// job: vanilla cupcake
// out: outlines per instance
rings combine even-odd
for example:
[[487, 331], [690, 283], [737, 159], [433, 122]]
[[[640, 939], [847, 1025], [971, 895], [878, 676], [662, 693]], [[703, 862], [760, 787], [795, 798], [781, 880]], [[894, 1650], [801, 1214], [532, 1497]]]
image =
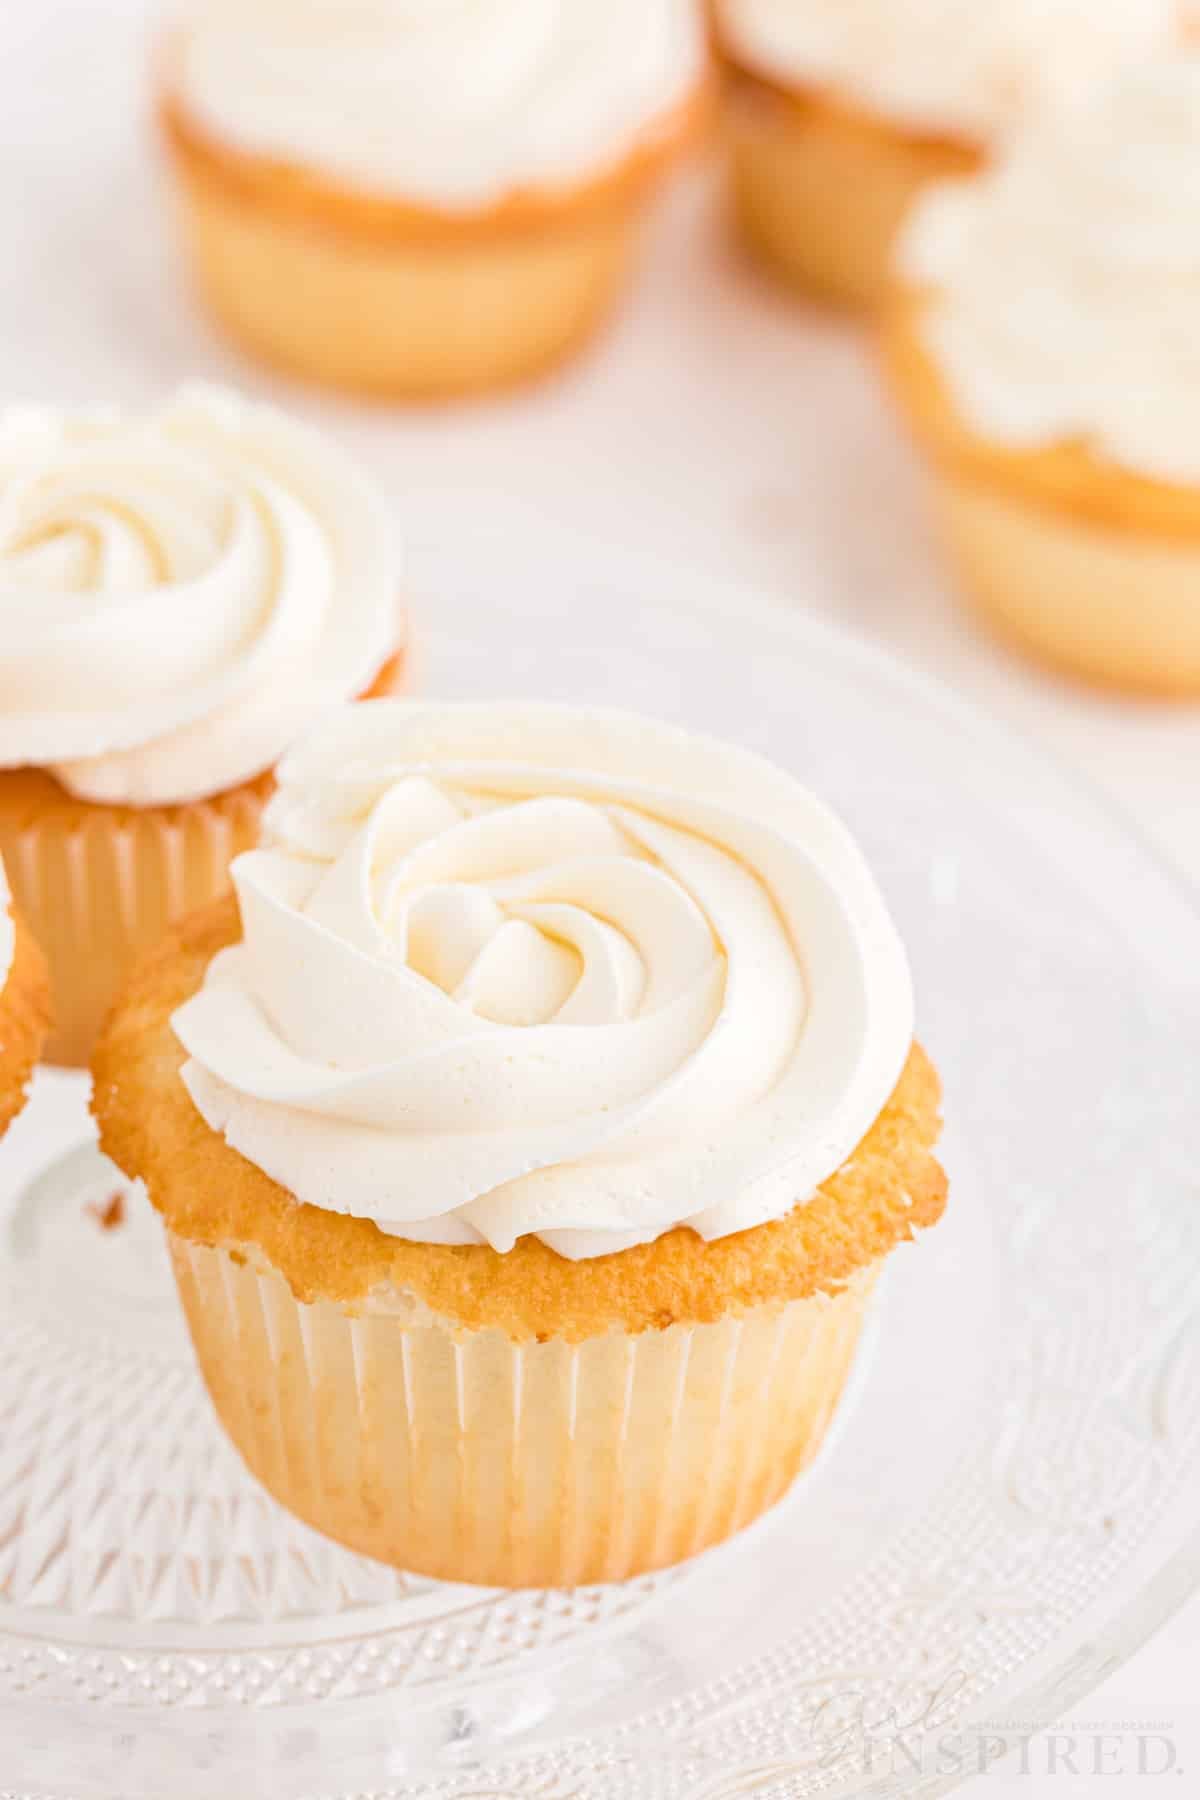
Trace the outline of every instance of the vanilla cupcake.
[[5, 870], [0, 862], [0, 1137], [26, 1103], [30, 1081], [43, 1049], [50, 1021], [49, 983], [44, 958], [22, 920], [14, 913]]
[[507, 383], [555, 363], [591, 334], [621, 288], [641, 207], [664, 163], [698, 121], [706, 86], [706, 47], [696, 0], [413, 0], [192, 0], [165, 58], [161, 113], [182, 196], [185, 229], [202, 291], [217, 318], [249, 349], [293, 371], [351, 389], [396, 396], [440, 396]]
[[96, 1050], [94, 1105], [105, 1150], [145, 1184], [164, 1221], [191, 1334], [217, 1411], [251, 1470], [288, 1508], [329, 1535], [380, 1560], [447, 1579], [518, 1585], [612, 1581], [689, 1556], [739, 1529], [777, 1499], [819, 1448], [848, 1372], [871, 1287], [888, 1252], [941, 1215], [946, 1180], [930, 1152], [939, 1132], [937, 1076], [912, 1039], [912, 994], [905, 954], [865, 863], [842, 826], [792, 778], [750, 753], [614, 711], [528, 705], [429, 706], [382, 701], [343, 710], [284, 761], [260, 848], [234, 865], [237, 901], [185, 923], [136, 976]]
[[230, 858], [254, 843], [277, 756], [324, 710], [396, 679], [401, 628], [397, 567], [390, 517], [378, 493], [329, 443], [274, 411], [216, 390], [187, 388], [147, 415], [72, 414], [31, 407], [0, 412], [0, 574], [7, 602], [0, 617], [0, 848], [19, 909], [50, 961], [56, 1025], [46, 1054], [56, 1062], [83, 1064], [104, 1013], [133, 959], [155, 942], [173, 917], [227, 891]]
[[774, 271], [803, 289], [839, 302], [873, 306], [882, 292], [895, 233], [913, 198], [935, 180], [978, 169], [1023, 121], [1044, 108], [1072, 100], [1133, 58], [1169, 43], [1179, 30], [1177, 0], [714, 0], [728, 78], [727, 128], [735, 212], [746, 241]]
[[905, 236], [885, 329], [885, 350], [892, 388], [932, 468], [936, 512], [964, 589], [1001, 634], [1051, 665], [1099, 682], [1160, 695], [1200, 695], [1200, 59], [1178, 56], [1145, 64], [1084, 107], [1042, 123], [996, 171], [929, 196]]

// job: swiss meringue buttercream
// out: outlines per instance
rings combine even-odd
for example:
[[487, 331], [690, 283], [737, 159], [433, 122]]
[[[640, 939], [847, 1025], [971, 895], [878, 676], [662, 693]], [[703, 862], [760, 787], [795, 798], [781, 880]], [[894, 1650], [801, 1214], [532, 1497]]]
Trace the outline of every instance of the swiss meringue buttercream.
[[172, 86], [191, 119], [236, 150], [318, 171], [360, 188], [453, 211], [490, 205], [513, 191], [555, 189], [586, 179], [623, 155], [654, 122], [684, 100], [703, 73], [705, 38], [696, 0], [200, 0], [186, 9], [174, 48]]
[[219, 389], [185, 386], [158, 410], [145, 415], [65, 414], [42, 407], [11, 407], [0, 418], [0, 768], [43, 766], [77, 798], [108, 803], [167, 805], [211, 796], [261, 774], [320, 713], [364, 691], [396, 648], [400, 633], [397, 560], [389, 513], [379, 493], [330, 442], [275, 410]]
[[244, 940], [213, 960], [204, 986], [174, 1017], [188, 1057], [183, 1078], [202, 1116], [230, 1145], [305, 1202], [375, 1220], [384, 1231], [419, 1241], [508, 1247], [529, 1232], [571, 1259], [645, 1243], [681, 1223], [710, 1240], [780, 1217], [848, 1159], [888, 1100], [910, 1051], [914, 1015], [907, 959], [869, 870], [842, 824], [792, 777], [749, 752], [622, 713], [551, 705], [426, 705], [382, 700], [340, 710], [283, 760], [261, 848], [234, 863]]

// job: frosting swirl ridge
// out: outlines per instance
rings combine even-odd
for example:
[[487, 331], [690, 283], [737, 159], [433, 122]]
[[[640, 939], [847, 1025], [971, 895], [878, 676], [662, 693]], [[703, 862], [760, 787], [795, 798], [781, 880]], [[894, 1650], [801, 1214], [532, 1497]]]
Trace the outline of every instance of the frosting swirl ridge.
[[487, 1243], [502, 1252], [529, 1232], [572, 1259], [619, 1250], [685, 1223], [710, 1240], [778, 1216], [805, 1199], [850, 1155], [889, 1097], [912, 1043], [912, 997], [906, 958], [865, 862], [840, 823], [793, 779], [751, 753], [615, 711], [532, 705], [428, 705], [378, 700], [341, 710], [284, 759], [261, 848], [234, 863], [244, 939], [214, 959], [203, 987], [174, 1017], [187, 1057], [183, 1080], [209, 1126], [304, 1202], [373, 1219], [387, 1232], [424, 1242]]
[[45, 766], [75, 795], [86, 800], [143, 805], [183, 802], [214, 794], [260, 774], [321, 711], [364, 690], [396, 648], [400, 633], [391, 524], [380, 496], [330, 443], [275, 411], [214, 387], [188, 386], [144, 418], [101, 412], [66, 416], [45, 408], [12, 407], [0, 415], [0, 767]]

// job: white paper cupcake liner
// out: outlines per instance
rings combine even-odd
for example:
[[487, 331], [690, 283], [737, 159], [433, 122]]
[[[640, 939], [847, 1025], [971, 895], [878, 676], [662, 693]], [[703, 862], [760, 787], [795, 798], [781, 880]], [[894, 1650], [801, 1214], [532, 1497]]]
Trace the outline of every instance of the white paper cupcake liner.
[[624, 1578], [684, 1559], [736, 1532], [776, 1500], [820, 1448], [851, 1363], [875, 1272], [865, 1271], [837, 1296], [822, 1295], [712, 1323], [569, 1341], [514, 1343], [497, 1330], [460, 1332], [398, 1296], [377, 1296], [356, 1312], [330, 1302], [299, 1303], [281, 1275], [256, 1257], [201, 1246], [169, 1233], [173, 1263], [199, 1360], [218, 1414], [250, 1469], [285, 1506], [327, 1535], [387, 1563], [444, 1579], [514, 1586], [578, 1585]]
[[175, 918], [226, 893], [230, 860], [256, 841], [264, 796], [260, 783], [186, 806], [135, 811], [124, 807], [51, 810], [27, 823], [0, 816], [0, 849], [16, 903], [48, 960], [54, 999], [54, 1028], [45, 1050], [46, 1061], [72, 1066], [85, 1065], [96, 1035], [134, 961], [157, 943]]

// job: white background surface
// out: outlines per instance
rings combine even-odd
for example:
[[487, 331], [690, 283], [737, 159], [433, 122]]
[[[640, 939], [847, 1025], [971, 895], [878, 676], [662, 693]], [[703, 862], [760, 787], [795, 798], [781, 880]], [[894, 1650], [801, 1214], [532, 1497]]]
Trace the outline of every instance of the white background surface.
[[[980, 637], [948, 591], [927, 534], [916, 472], [878, 394], [867, 348], [855, 331], [778, 298], [741, 267], [725, 242], [711, 190], [701, 177], [683, 187], [656, 226], [639, 289], [596, 354], [549, 386], [493, 405], [411, 414], [353, 410], [261, 378], [224, 349], [192, 310], [174, 259], [148, 122], [148, 29], [158, 10], [146, 0], [0, 0], [0, 396], [73, 400], [147, 400], [184, 374], [240, 380], [303, 407], [356, 443], [389, 483], [408, 538], [414, 614], [435, 606], [440, 568], [453, 566], [456, 544], [473, 535], [535, 534], [546, 519], [578, 531], [582, 559], [592, 538], [612, 539], [667, 555], [678, 571], [677, 602], [686, 606], [689, 565], [757, 585], [783, 606], [811, 606], [917, 660], [962, 692], [1082, 765], [1190, 879], [1200, 882], [1200, 708], [1159, 708], [1094, 698], [1027, 671]], [[972, 1800], [1004, 1790], [1033, 1800], [1200, 1791], [1200, 1600], [1079, 1710], [1070, 1742], [1080, 1773], [1072, 1774], [1044, 1738], [1031, 1748], [1028, 1777], [1006, 1764], [971, 1787]], [[1132, 1721], [1170, 1734], [1181, 1774], [1137, 1776]], [[1109, 1731], [1109, 1774], [1090, 1774], [1096, 1730]]]

